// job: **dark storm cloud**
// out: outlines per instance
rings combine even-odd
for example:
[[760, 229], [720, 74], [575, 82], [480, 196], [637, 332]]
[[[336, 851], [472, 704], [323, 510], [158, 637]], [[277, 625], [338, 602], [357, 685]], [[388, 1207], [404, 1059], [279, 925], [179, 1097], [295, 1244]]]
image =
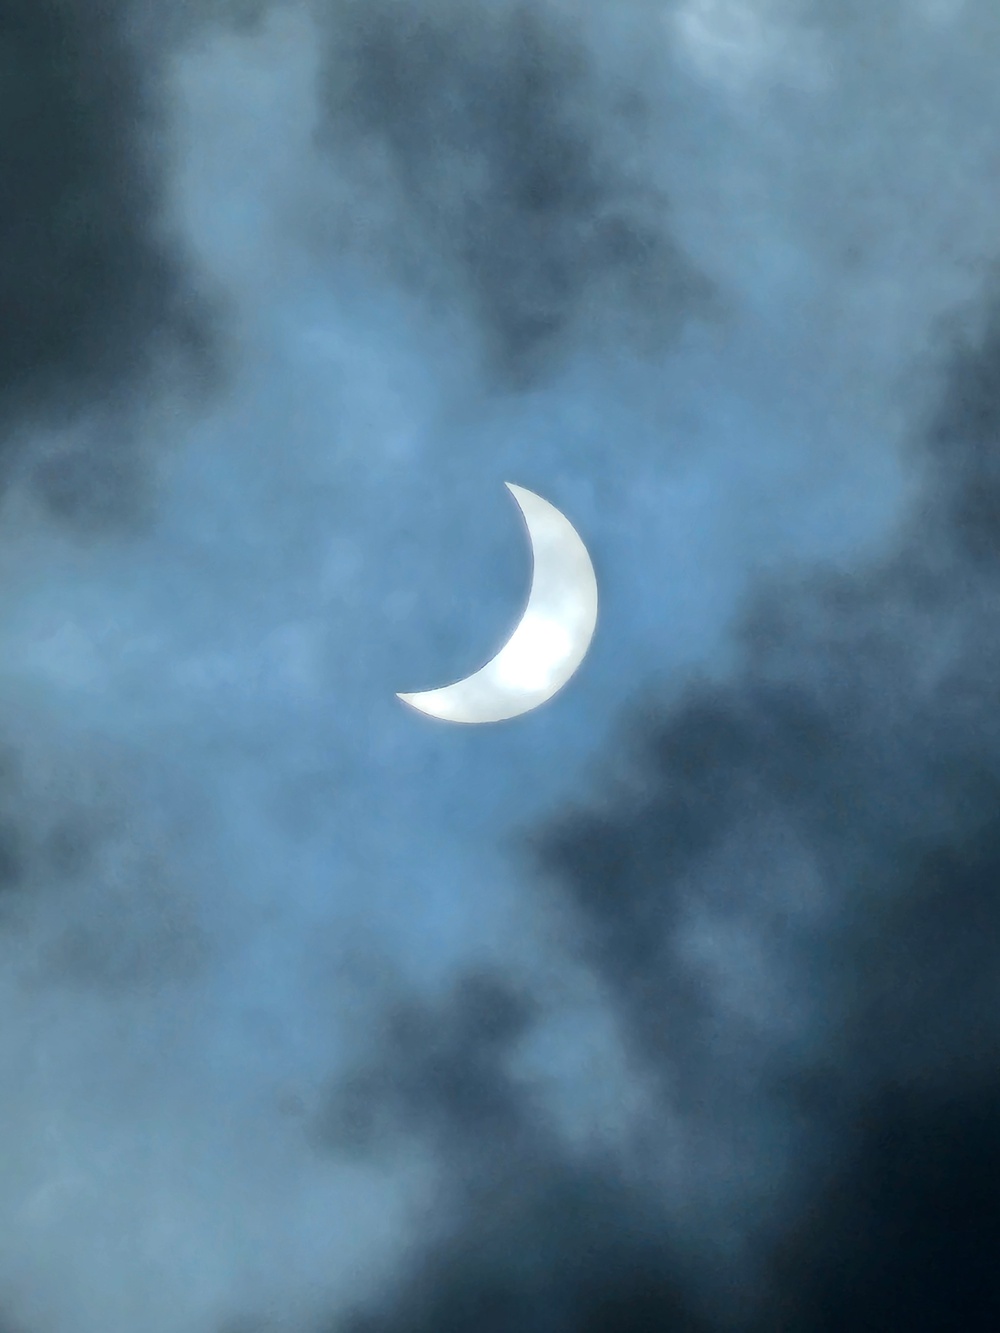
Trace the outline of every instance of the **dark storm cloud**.
[[[660, 350], [686, 317], [708, 309], [710, 287], [669, 235], [669, 202], [649, 183], [632, 180], [622, 162], [642, 144], [644, 109], [639, 94], [606, 105], [576, 23], [521, 6], [489, 14], [481, 7], [404, 3], [335, 6], [326, 68], [324, 142], [338, 157], [359, 151], [368, 168], [383, 153], [388, 161], [403, 223], [385, 240], [391, 262], [420, 287], [429, 285], [439, 298], [470, 303], [496, 372], [506, 384], [524, 385], [547, 371], [572, 334], [604, 336], [609, 349]], [[363, 185], [347, 209], [344, 232], [366, 233], [373, 207]], [[428, 249], [403, 252], [420, 235]]]
[[[162, 167], [157, 157], [156, 64], [131, 45], [129, 5], [112, 0], [89, 4], [68, 0], [11, 0], [0, 11], [0, 171], [4, 184], [0, 221], [0, 430], [6, 438], [0, 461], [7, 472], [14, 425], [65, 424], [85, 409], [120, 407], [164, 358], [184, 359], [202, 375], [209, 366], [212, 341], [208, 311], [194, 280], [161, 231]], [[130, 489], [130, 460], [82, 458], [76, 452], [49, 464], [41, 489], [62, 516], [121, 504], [110, 492]]]

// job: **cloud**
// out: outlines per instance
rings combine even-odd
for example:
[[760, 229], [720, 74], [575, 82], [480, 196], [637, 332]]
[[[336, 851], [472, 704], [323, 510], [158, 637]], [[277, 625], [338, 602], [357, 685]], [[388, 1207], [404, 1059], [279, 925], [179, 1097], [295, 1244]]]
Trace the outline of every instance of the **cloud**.
[[984, 1331], [994, 1326], [1000, 1311], [1000, 1290], [994, 1260], [1000, 1225], [1000, 1139], [996, 1131], [1000, 1092], [994, 1077], [972, 1086], [929, 1089], [904, 1085], [888, 1089], [865, 1105], [858, 1117], [852, 1150], [839, 1161], [834, 1177], [811, 1203], [774, 1258], [772, 1275], [773, 1303], [761, 1329], [818, 1331], [906, 1327], [926, 1333], [956, 1325]]
[[465, 1218], [466, 1231], [447, 1251], [427, 1257], [411, 1281], [402, 1283], [387, 1314], [360, 1314], [334, 1326], [352, 1333], [456, 1333], [473, 1322], [492, 1333], [521, 1328], [537, 1333], [640, 1333], [649, 1328], [663, 1328], [685, 1333], [709, 1333], [711, 1325], [693, 1308], [685, 1291], [683, 1269], [654, 1230], [644, 1235], [647, 1222], [634, 1203], [606, 1183], [567, 1172], [563, 1179], [551, 1180], [498, 1215]]
[[[22, 936], [19, 947], [4, 960], [9, 973], [26, 987], [56, 987], [108, 996], [148, 994], [199, 975], [206, 962], [207, 945], [197, 904], [171, 864], [170, 843], [178, 828], [168, 815], [144, 807], [126, 790], [116, 764], [129, 768], [125, 755], [101, 763], [85, 751], [74, 755], [66, 744], [43, 763], [36, 748], [26, 751], [24, 762], [12, 746], [0, 787], [0, 927]], [[131, 778], [136, 781], [142, 761], [131, 764]]]
[[[988, 124], [949, 28], [932, 37], [953, 63], [929, 89], [924, 20], [856, 31], [844, 5], [766, 60], [769, 23], [717, 18], [713, 49], [750, 28], [753, 59], [700, 60], [676, 139], [653, 84], [611, 48], [670, 39], [658, 6], [624, 7], [595, 37], [587, 8], [318, 5], [319, 51], [303, 10], [229, 5], [184, 13], [183, 141], [187, 222], [240, 290], [248, 333], [232, 401], [180, 448], [161, 528], [113, 553], [65, 537], [116, 531], [142, 506], [154, 401], [186, 347], [206, 372], [199, 279], [159, 230], [172, 185], [155, 120], [160, 58], [117, 43], [118, 10], [12, 9], [34, 79], [8, 105], [50, 135], [37, 181], [11, 129], [8, 149], [25, 182], [6, 287], [32, 318], [0, 351], [0, 406], [48, 521], [5, 515], [4, 726], [10, 762], [0, 766], [0, 943], [5, 1013], [3, 1240], [25, 1333], [55, 1328], [383, 1333], [643, 1333], [650, 1328], [701, 1333], [996, 1326], [996, 1171], [998, 711], [992, 456], [1000, 386], [990, 292], [970, 267], [979, 315], [928, 354], [927, 314], [951, 303], [991, 202], [966, 121]], [[384, 589], [433, 527], [443, 571], [461, 565], [473, 507], [455, 537], [446, 521], [514, 420], [571, 487], [618, 492], [591, 509], [608, 564], [608, 620], [623, 628], [592, 695], [599, 717], [565, 712], [586, 740], [561, 749], [560, 722], [433, 743], [385, 723], [369, 679], [397, 649]], [[913, 513], [847, 576], [813, 569], [800, 554], [825, 511], [798, 500], [841, 476], [840, 449], [890, 453], [902, 417]], [[661, 528], [710, 531], [692, 624], [725, 622], [729, 579], [743, 619], [724, 647], [667, 659], [671, 605]], [[511, 811], [537, 810], [552, 768], [574, 796], [514, 847], [513, 886], [493, 854]], [[461, 363], [467, 333], [480, 340], [490, 391], [462, 399], [435, 359], [443, 346]], [[307, 688], [260, 652], [305, 625], [314, 643]], [[730, 339], [686, 359], [679, 333], [731, 300]], [[644, 439], [620, 401], [653, 380], [671, 402]], [[933, 364], [933, 410], [894, 396], [915, 348]], [[356, 929], [381, 965], [353, 985], [343, 974]], [[313, 56], [319, 67], [318, 155], [304, 148]], [[634, 681], [658, 653], [666, 686], [633, 698]], [[418, 486], [457, 447], [483, 459]], [[309, 254], [290, 220], [306, 198], [315, 204]], [[618, 1064], [592, 1059], [595, 1010]], [[457, 326], [425, 354], [423, 317]], [[494, 772], [466, 806], [480, 745]], [[921, 116], [957, 116], [943, 149]], [[744, 515], [771, 486], [780, 493], [763, 520]], [[601, 380], [604, 355], [629, 375]]]
[[972, 319], [972, 330], [953, 320], [950, 327], [955, 344], [945, 368], [944, 390], [928, 424], [927, 441], [938, 520], [945, 524], [956, 555], [992, 572], [1000, 530], [1000, 472], [997, 461], [996, 439], [1000, 436], [1000, 302], [988, 304], [979, 319]]
[[683, 1254], [674, 1247], [654, 1200], [621, 1175], [614, 1163], [568, 1152], [541, 1105], [510, 1067], [517, 1043], [530, 1031], [533, 1006], [499, 977], [471, 973], [435, 1009], [413, 1002], [398, 1005], [390, 1016], [379, 1062], [335, 1085], [324, 1119], [327, 1143], [339, 1150], [385, 1152], [385, 1139], [371, 1133], [375, 1119], [426, 1141], [438, 1152], [444, 1175], [425, 1237], [384, 1300], [330, 1326], [356, 1333], [425, 1333], [458, 1330], [472, 1323], [497, 1333], [516, 1328], [548, 1333], [636, 1333], [652, 1324], [699, 1333], [710, 1326], [690, 1298]]
[[[120, 441], [132, 426], [107, 422], [169, 365], [184, 365], [196, 381], [210, 375], [217, 329], [204, 289], [167, 232], [162, 211], [165, 166], [160, 157], [156, 72], [127, 5], [110, 0], [87, 5], [65, 0], [11, 0], [0, 18], [0, 47], [4, 51], [0, 120], [0, 153], [4, 182], [0, 268], [0, 459], [8, 477], [26, 425], [73, 426], [88, 409], [102, 417], [97, 444], [76, 445], [42, 460], [41, 492], [58, 515], [104, 519], [134, 487], [136, 440]], [[110, 432], [111, 448], [100, 441]]]
[[[560, 363], [569, 343], [595, 337], [609, 355], [625, 349], [662, 353], [687, 319], [711, 311], [712, 286], [671, 234], [668, 200], [628, 159], [641, 160], [647, 111], [638, 92], [616, 98], [601, 88], [600, 70], [573, 20], [537, 6], [502, 6], [490, 13], [454, 4], [330, 5], [320, 140], [357, 185], [344, 200], [338, 227], [392, 267], [397, 277], [453, 307], [465, 307], [479, 328], [491, 373], [508, 387], [528, 387]], [[382, 208], [390, 218], [373, 243], [371, 220]]]
[[544, 991], [494, 1043], [466, 1016], [509, 1013], [502, 991], [479, 987], [480, 1008], [460, 993], [435, 1014], [389, 1024], [383, 1062], [340, 1092], [378, 1117], [389, 1103], [414, 1136], [430, 1136], [459, 1203], [409, 1276], [355, 1325], [366, 1333], [411, 1333], [476, 1324], [575, 1333], [653, 1327], [806, 1333], [811, 1330], [993, 1328], [1000, 1306], [994, 1255], [1000, 1230], [997, 1058], [1000, 1053], [1000, 896], [1000, 743], [995, 684], [1000, 666], [989, 496], [1000, 393], [992, 292], [986, 291], [980, 339], [942, 349], [938, 404], [910, 441], [914, 459], [927, 468], [925, 493], [884, 560], [850, 576], [795, 570], [760, 587], [744, 610], [736, 667], [724, 680], [701, 678], [669, 700], [650, 692], [622, 723], [588, 799], [530, 833], [521, 849], [562, 925], [561, 944], [602, 986], [629, 1054], [646, 1073], [656, 1129], [641, 1140], [657, 1203], [627, 1157], [572, 1157], [528, 1085], [513, 1076], [511, 1037], [523, 1043], [545, 1018]]
[[[328, 1145], [385, 1152], [375, 1120], [433, 1143], [453, 1191], [445, 1225], [397, 1288], [347, 1328], [372, 1333], [412, 1333], [469, 1326], [576, 1333], [647, 1329], [811, 1330], [993, 1328], [1000, 1308], [1000, 1286], [992, 1259], [1000, 1232], [1000, 1144], [996, 1066], [1000, 1047], [999, 896], [1000, 737], [996, 721], [997, 635], [982, 627], [976, 552], [944, 567], [925, 555], [926, 521], [918, 521], [883, 566], [852, 577], [783, 580], [757, 598], [744, 620], [742, 669], [724, 683], [701, 681], [670, 705], [648, 697], [621, 731], [590, 801], [534, 832], [524, 845], [562, 913], [563, 943], [602, 984], [629, 1052], [651, 1076], [654, 1131], [643, 1140], [645, 1182], [627, 1157], [571, 1154], [530, 1087], [513, 1074], [513, 1051], [545, 1017], [545, 1004], [514, 1007], [496, 982], [476, 981], [436, 1011], [390, 1019], [380, 1061], [341, 1086], [331, 1103], [355, 1132]], [[940, 421], [951, 413], [954, 473], [961, 478], [965, 385], [990, 351], [990, 340], [951, 363]], [[955, 623], [964, 628], [930, 671], [926, 648]], [[965, 533], [962, 511], [938, 509], [940, 530]], [[712, 1252], [730, 1226], [737, 1250]], [[920, 445], [940, 448], [940, 425]], [[996, 408], [986, 393], [975, 419]], [[358, 1107], [371, 1117], [359, 1138]]]
[[480, 1145], [484, 1136], [497, 1144], [516, 1133], [524, 1111], [503, 1070], [504, 1059], [531, 1023], [531, 1002], [501, 979], [473, 975], [460, 982], [457, 991], [437, 1013], [417, 1003], [399, 1003], [387, 1015], [377, 1063], [336, 1087], [324, 1127], [332, 1143], [359, 1148], [371, 1140], [379, 1119], [389, 1126], [395, 1119], [451, 1151], [464, 1139]]

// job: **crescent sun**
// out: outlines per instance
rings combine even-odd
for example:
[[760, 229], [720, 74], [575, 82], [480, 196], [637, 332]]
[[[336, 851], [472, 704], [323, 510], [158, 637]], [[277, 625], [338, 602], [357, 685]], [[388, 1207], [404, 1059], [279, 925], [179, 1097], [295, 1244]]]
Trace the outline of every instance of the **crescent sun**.
[[480, 723], [503, 721], [531, 711], [551, 699], [572, 678], [587, 654], [597, 624], [598, 592], [594, 567], [583, 541], [565, 515], [541, 497], [522, 487], [506, 483], [524, 519], [533, 562], [531, 585], [527, 603], [515, 629], [501, 650], [478, 671], [452, 684], [420, 693], [399, 693], [397, 697], [421, 713], [451, 722]]

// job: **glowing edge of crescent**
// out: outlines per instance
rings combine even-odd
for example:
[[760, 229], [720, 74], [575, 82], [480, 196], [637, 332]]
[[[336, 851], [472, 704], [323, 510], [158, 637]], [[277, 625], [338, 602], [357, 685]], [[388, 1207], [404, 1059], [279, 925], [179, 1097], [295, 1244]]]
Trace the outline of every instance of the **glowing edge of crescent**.
[[[597, 625], [598, 593], [596, 577], [589, 553], [577, 531], [562, 512], [535, 493], [506, 482], [525, 523], [532, 560], [531, 588], [522, 614], [504, 646], [479, 670], [449, 685], [418, 693], [398, 693], [396, 697], [422, 714], [446, 721], [474, 724], [508, 720], [539, 707], [557, 694], [579, 669], [589, 649]], [[545, 678], [533, 684], [511, 684], [512, 665], [525, 658], [525, 652], [548, 626], [550, 640], [562, 640], [562, 650], [543, 663]], [[529, 652], [533, 667], [540, 664]]]

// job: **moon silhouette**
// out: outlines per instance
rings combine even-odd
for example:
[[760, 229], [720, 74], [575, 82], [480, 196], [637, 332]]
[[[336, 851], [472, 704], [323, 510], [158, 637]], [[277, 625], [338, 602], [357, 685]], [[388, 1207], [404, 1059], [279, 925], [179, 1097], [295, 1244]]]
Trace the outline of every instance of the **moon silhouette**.
[[518, 624], [501, 650], [478, 671], [452, 684], [420, 693], [401, 693], [396, 696], [417, 711], [437, 719], [463, 723], [487, 723], [507, 720], [535, 709], [556, 695], [576, 673], [589, 648], [597, 623], [598, 589], [592, 562], [583, 541], [565, 515], [541, 497], [521, 487], [506, 483], [523, 516], [533, 559], [532, 579], [528, 600]]

